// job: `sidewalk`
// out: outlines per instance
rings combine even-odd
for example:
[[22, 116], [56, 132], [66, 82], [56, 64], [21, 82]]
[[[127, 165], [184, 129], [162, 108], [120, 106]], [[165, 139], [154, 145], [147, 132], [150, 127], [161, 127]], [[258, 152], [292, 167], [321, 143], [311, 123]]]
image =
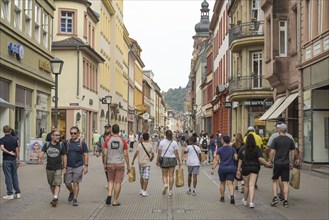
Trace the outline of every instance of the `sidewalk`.
[[[151, 170], [151, 177], [148, 189], [150, 196], [145, 198], [137, 194], [140, 188], [138, 173], [136, 182], [130, 183], [125, 179], [119, 199], [122, 205], [120, 207], [106, 206], [105, 201], [107, 194], [106, 185], [101, 159], [91, 155], [89, 164], [89, 172], [84, 178], [80, 188], [79, 207], [74, 207], [66, 202], [68, 192], [63, 184], [60, 196], [60, 203], [56, 209], [49, 205], [52, 198], [46, 179], [45, 167], [40, 165], [25, 165], [19, 169], [19, 176], [23, 199], [6, 201], [1, 198], [0, 203], [0, 219], [7, 219], [328, 219], [328, 192], [329, 184], [327, 176], [309, 172], [301, 172], [301, 190], [290, 189], [290, 208], [283, 208], [281, 204], [271, 208], [269, 204], [272, 198], [271, 187], [271, 169], [261, 168], [255, 202], [256, 208], [252, 210], [243, 206], [241, 200], [242, 194], [236, 190], [236, 205], [229, 204], [229, 196], [227, 192], [225, 203], [219, 202], [218, 179], [217, 173], [213, 176], [210, 175], [211, 166], [202, 166], [198, 179], [197, 196], [186, 195], [187, 185], [187, 169], [184, 170], [185, 178], [185, 187], [173, 189], [174, 194], [171, 199], [161, 194], [163, 187], [161, 176], [161, 170], [153, 164]], [[3, 172], [1, 172], [1, 196], [6, 193]], [[132, 151], [129, 155], [131, 160], [133, 155]], [[136, 160], [135, 164], [137, 172], [138, 168]]]

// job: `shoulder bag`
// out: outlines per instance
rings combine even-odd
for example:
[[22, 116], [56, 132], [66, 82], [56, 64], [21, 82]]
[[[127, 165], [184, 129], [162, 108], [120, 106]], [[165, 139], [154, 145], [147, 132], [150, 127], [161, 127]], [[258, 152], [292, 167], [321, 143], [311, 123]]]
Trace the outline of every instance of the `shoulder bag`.
[[150, 159], [151, 162], [153, 159], [153, 157], [152, 159], [150, 155], [143, 144], [143, 142], [141, 142], [141, 144], [145, 152]]
[[198, 153], [195, 148], [193, 144], [192, 146], [197, 156], [198, 157], [200, 162], [201, 162], [201, 158], [200, 158]]

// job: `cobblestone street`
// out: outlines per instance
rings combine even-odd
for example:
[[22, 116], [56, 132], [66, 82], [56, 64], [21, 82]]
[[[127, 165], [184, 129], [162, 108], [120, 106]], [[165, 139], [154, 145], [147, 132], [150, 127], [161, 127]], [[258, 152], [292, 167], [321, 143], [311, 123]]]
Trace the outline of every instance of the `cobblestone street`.
[[[218, 181], [217, 173], [214, 177], [210, 175], [211, 166], [203, 166], [198, 179], [197, 196], [186, 195], [187, 183], [187, 169], [185, 169], [185, 187], [179, 188], [174, 188], [172, 200], [161, 194], [162, 189], [161, 170], [153, 164], [151, 172], [151, 178], [148, 190], [151, 196], [145, 197], [138, 196], [139, 182], [130, 183], [125, 179], [120, 196], [121, 207], [105, 206], [105, 200], [107, 193], [105, 186], [105, 179], [100, 158], [91, 155], [89, 173], [85, 176], [81, 185], [79, 199], [79, 207], [74, 207], [66, 202], [68, 191], [63, 185], [60, 195], [60, 203], [56, 209], [48, 205], [52, 198], [51, 194], [46, 181], [45, 168], [41, 165], [23, 165], [19, 170], [19, 174], [22, 196], [21, 200], [12, 200], [8, 201], [1, 199], [1, 219], [328, 219], [328, 176], [316, 173], [302, 172], [301, 177], [301, 190], [290, 189], [290, 208], [285, 208], [280, 205], [271, 208], [269, 204], [272, 198], [271, 187], [271, 170], [263, 168], [260, 173], [258, 188], [255, 201], [256, 208], [252, 210], [242, 205], [242, 194], [236, 190], [236, 205], [229, 204], [229, 194], [225, 203], [219, 202]], [[6, 194], [3, 172], [1, 172], [1, 195]], [[129, 157], [132, 158], [132, 152]]]

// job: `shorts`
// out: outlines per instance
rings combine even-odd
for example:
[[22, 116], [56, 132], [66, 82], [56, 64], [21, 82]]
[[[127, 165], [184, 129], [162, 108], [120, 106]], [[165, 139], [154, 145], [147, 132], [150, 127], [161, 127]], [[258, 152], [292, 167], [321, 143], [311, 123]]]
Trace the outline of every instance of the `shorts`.
[[60, 186], [62, 182], [62, 170], [60, 169], [56, 170], [46, 170], [47, 177], [48, 183], [51, 186]]
[[200, 166], [188, 166], [188, 174], [194, 174], [199, 175]]
[[140, 178], [143, 179], [144, 179], [148, 180], [150, 177], [150, 166], [145, 166], [147, 167], [139, 167], [140, 174]]
[[260, 167], [258, 166], [243, 166], [242, 169], [242, 173], [241, 171], [242, 176], [247, 176], [252, 173], [257, 174], [259, 173], [260, 169]]
[[68, 167], [67, 166], [67, 171], [64, 177], [64, 182], [67, 183], [81, 183], [83, 174], [83, 168], [85, 167], [81, 166], [76, 168]]
[[227, 180], [232, 181], [234, 181], [236, 174], [236, 169], [218, 169], [218, 173], [220, 181], [222, 182]]
[[108, 181], [112, 181], [116, 183], [122, 183], [124, 178], [124, 174], [125, 168], [124, 164], [109, 164], [107, 165]]
[[274, 164], [273, 172], [273, 176], [272, 179], [275, 180], [276, 180], [280, 177], [283, 182], [289, 182], [290, 173], [290, 169], [289, 164]]

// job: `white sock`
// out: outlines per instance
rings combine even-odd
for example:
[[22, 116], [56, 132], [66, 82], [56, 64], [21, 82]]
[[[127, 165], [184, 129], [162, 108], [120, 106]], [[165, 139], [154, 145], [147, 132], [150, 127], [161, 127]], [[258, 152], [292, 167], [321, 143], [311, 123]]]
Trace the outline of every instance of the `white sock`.
[[58, 196], [56, 195], [54, 195], [54, 199], [58, 199]]

